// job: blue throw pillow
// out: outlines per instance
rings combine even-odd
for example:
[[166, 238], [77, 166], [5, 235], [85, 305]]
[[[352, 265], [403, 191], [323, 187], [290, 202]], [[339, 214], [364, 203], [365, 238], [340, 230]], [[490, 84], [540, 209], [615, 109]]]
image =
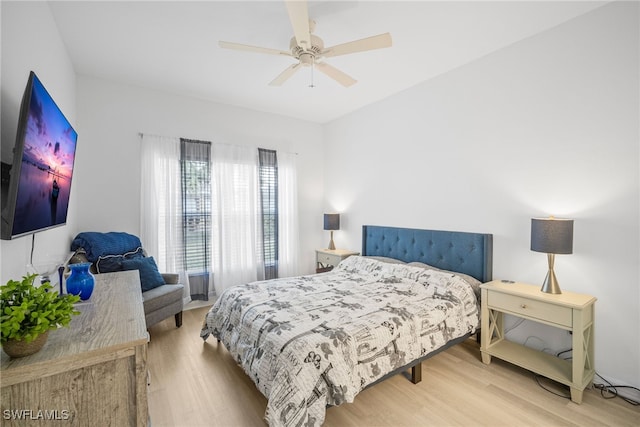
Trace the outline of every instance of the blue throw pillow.
[[162, 276], [159, 272], [157, 266], [153, 257], [145, 257], [143, 258], [123, 259], [121, 263], [122, 267], [122, 270], [139, 270], [141, 285], [143, 292], [147, 291], [165, 284], [165, 282]]

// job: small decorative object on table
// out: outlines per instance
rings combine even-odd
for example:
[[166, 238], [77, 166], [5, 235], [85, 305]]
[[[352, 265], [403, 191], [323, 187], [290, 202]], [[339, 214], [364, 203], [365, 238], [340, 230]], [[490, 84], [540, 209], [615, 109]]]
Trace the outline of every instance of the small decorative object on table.
[[23, 277], [22, 281], [9, 280], [7, 284], [0, 287], [0, 339], [4, 352], [11, 357], [21, 357], [36, 353], [45, 345], [49, 330], [56, 329], [60, 326], [67, 326], [70, 322], [72, 316], [81, 313], [75, 309], [73, 304], [79, 300], [79, 296], [69, 295], [61, 296], [55, 292], [49, 292], [52, 288], [48, 282], [37, 287], [33, 285], [36, 274]]
[[68, 264], [71, 271], [70, 275], [66, 281], [66, 285], [67, 293], [80, 296], [81, 300], [88, 300], [90, 297], [93, 291], [95, 283], [95, 279], [93, 275], [89, 270], [91, 263], [78, 263], [76, 264]]

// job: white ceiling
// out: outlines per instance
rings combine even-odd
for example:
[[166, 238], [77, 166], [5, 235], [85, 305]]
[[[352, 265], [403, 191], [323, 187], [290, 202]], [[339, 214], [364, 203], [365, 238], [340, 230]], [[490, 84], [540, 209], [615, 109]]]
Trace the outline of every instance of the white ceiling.
[[293, 33], [283, 1], [141, 1], [52, 1], [50, 7], [77, 73], [232, 105], [279, 114], [320, 123], [325, 123], [371, 103], [382, 99], [601, 6], [604, 2], [584, 1], [496, 1], [313, 1], [309, 3], [309, 15], [317, 22], [316, 33], [329, 46], [386, 32], [392, 33], [393, 47], [332, 58], [325, 60], [359, 81], [353, 87], [344, 88], [321, 73], [314, 73], [314, 88], [309, 88], [311, 68], [304, 68], [281, 87], [268, 86], [269, 82], [293, 62], [292, 58], [218, 48], [219, 40], [286, 50]]

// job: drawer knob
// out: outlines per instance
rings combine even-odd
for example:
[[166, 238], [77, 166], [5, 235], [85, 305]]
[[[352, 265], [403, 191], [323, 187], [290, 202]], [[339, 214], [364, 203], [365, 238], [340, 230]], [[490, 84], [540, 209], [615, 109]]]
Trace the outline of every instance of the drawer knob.
[[520, 307], [524, 309], [527, 308], [526, 304], [521, 304]]

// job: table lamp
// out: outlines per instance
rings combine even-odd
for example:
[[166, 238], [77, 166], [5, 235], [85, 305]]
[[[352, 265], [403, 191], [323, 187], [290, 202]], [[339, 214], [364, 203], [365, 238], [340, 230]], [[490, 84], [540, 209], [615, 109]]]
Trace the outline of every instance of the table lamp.
[[340, 230], [340, 214], [324, 214], [324, 230], [330, 230], [331, 234], [329, 245], [328, 249], [335, 250], [335, 246], [333, 238], [333, 230]]
[[531, 223], [531, 250], [538, 252], [547, 253], [548, 263], [548, 272], [541, 290], [542, 292], [554, 294], [562, 294], [554, 270], [554, 262], [555, 254], [571, 254], [573, 243], [573, 220], [569, 219], [558, 219], [551, 217], [549, 218], [532, 218]]

